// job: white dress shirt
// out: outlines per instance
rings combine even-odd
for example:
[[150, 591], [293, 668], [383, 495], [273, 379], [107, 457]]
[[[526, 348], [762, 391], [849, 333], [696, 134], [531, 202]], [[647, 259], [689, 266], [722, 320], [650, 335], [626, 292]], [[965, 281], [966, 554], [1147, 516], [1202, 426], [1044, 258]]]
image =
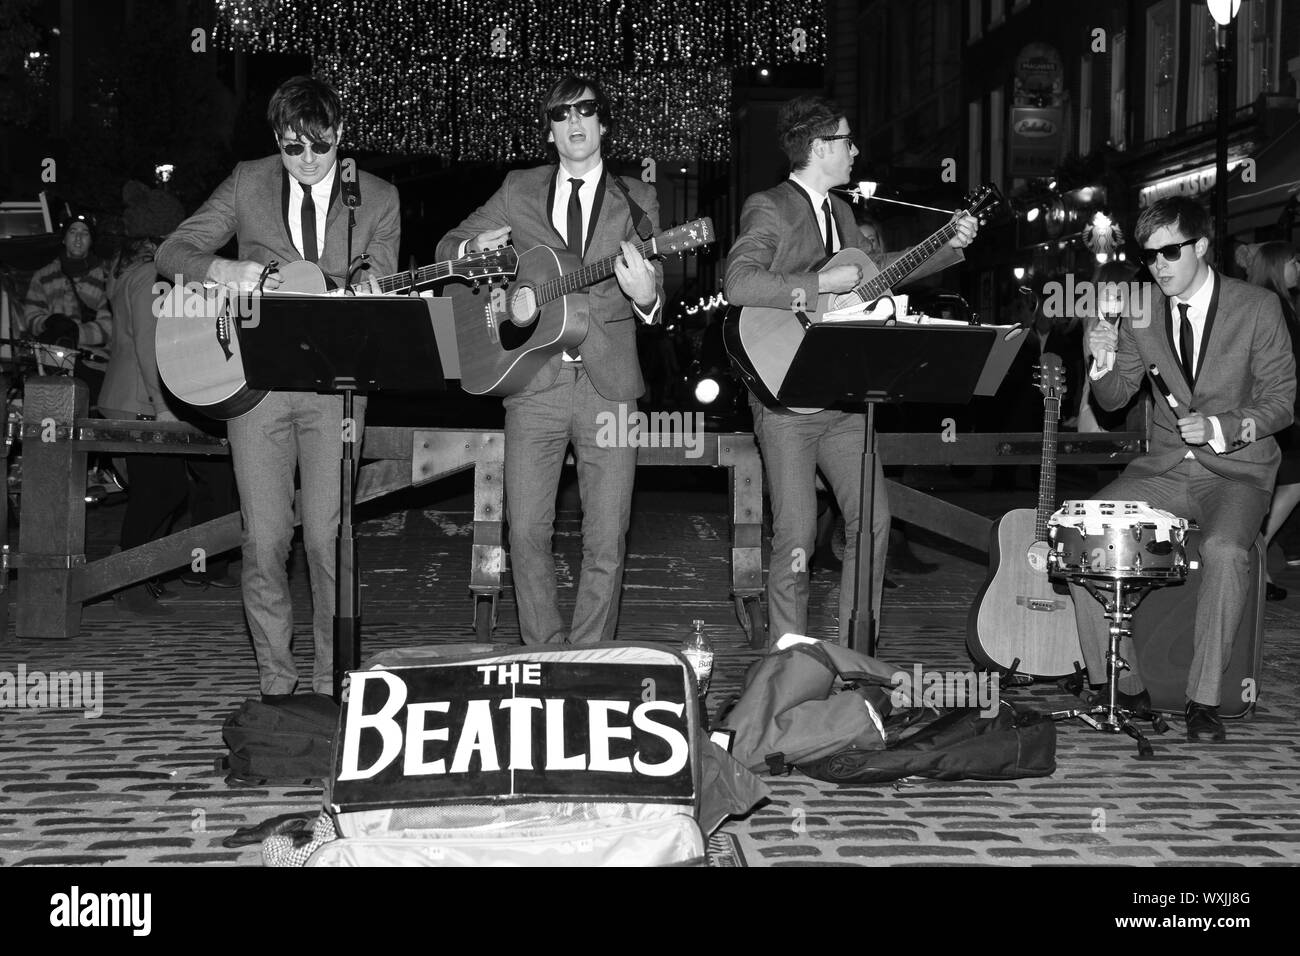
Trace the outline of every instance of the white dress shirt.
[[[316, 216], [317, 260], [324, 256], [326, 225], [331, 193], [338, 170], [337, 160], [324, 178], [310, 188]], [[290, 176], [288, 222], [292, 241], [296, 249], [308, 258], [303, 246], [301, 222], [301, 214], [303, 199], [303, 191], [301, 183]]]

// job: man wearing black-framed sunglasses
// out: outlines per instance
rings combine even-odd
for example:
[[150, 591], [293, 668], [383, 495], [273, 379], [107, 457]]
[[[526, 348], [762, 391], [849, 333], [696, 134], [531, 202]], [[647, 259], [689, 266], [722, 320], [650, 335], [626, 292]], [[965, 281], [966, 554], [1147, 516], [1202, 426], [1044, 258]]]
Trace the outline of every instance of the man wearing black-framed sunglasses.
[[[610, 440], [600, 423], [626, 420], [645, 388], [637, 355], [636, 324], [660, 322], [664, 300], [661, 267], [643, 257], [635, 246], [638, 220], [651, 231], [658, 232], [658, 202], [655, 188], [637, 178], [616, 176], [606, 169], [601, 148], [615, 126], [610, 103], [597, 80], [568, 74], [557, 82], [538, 106], [537, 121], [544, 145], [556, 163], [508, 173], [500, 189], [439, 242], [437, 255], [451, 257], [512, 242], [522, 252], [541, 245], [554, 248], [566, 274], [605, 257], [616, 256], [614, 278], [592, 284], [581, 294], [564, 297], [586, 311], [587, 337], [563, 355], [551, 355], [520, 391], [505, 398], [505, 482], [512, 572], [522, 640], [526, 643], [588, 643], [613, 640], [616, 631], [637, 449], [630, 440]], [[568, 445], [573, 444], [582, 506], [583, 556], [571, 626], [566, 627], [560, 617], [552, 540], [557, 489]]]
[[[1296, 386], [1295, 360], [1276, 295], [1221, 274], [1206, 263], [1211, 223], [1203, 207], [1187, 197], [1172, 197], [1155, 202], [1139, 217], [1134, 234], [1143, 247], [1140, 256], [1161, 292], [1142, 315], [1117, 327], [1099, 322], [1088, 338], [1096, 363], [1090, 375], [1092, 391], [1105, 409], [1120, 409], [1142, 386], [1154, 364], [1172, 397], [1155, 399], [1149, 452], [1130, 463], [1121, 476], [1094, 496], [1102, 500], [1141, 500], [1200, 525], [1202, 570], [1192, 641], [1192, 658], [1184, 692], [1187, 739], [1226, 740], [1219, 712], [1223, 691], [1235, 698], [1241, 688], [1220, 688], [1244, 614], [1254, 614], [1249, 586], [1252, 548], [1268, 508], [1281, 453], [1273, 436], [1292, 422]], [[1080, 588], [1072, 588], [1082, 648], [1092, 683], [1105, 683], [1108, 632], [1099, 604]], [[1121, 648], [1121, 656], [1134, 666], [1117, 678], [1121, 704], [1140, 713], [1152, 707], [1132, 648]], [[1240, 700], [1227, 700], [1239, 713]]]
[[[358, 169], [347, 183], [337, 154], [344, 128], [342, 104], [332, 87], [318, 79], [300, 75], [287, 80], [273, 93], [266, 111], [276, 154], [239, 164], [202, 207], [164, 242], [155, 256], [162, 276], [200, 282], [209, 281], [243, 290], [280, 288], [279, 274], [267, 266], [305, 260], [315, 263], [334, 286], [347, 282], [352, 257], [368, 254], [370, 278], [396, 273], [400, 233], [398, 191], [385, 181]], [[310, 689], [325, 696], [333, 693], [333, 618], [335, 598], [335, 544], [340, 512], [338, 470], [345, 432], [359, 449], [364, 428], [365, 398], [356, 398], [351, 428], [343, 422], [343, 399], [337, 394], [273, 391], [251, 410], [229, 422], [228, 431], [243, 520], [241, 580], [246, 616], [254, 645], [263, 699], [275, 703], [295, 692], [300, 682], [290, 647], [293, 618], [286, 565], [294, 531], [294, 474], [300, 473], [303, 538], [313, 594], [314, 661]], [[214, 253], [237, 234], [238, 260], [223, 259]], [[354, 209], [344, 210], [344, 189], [358, 201]]]

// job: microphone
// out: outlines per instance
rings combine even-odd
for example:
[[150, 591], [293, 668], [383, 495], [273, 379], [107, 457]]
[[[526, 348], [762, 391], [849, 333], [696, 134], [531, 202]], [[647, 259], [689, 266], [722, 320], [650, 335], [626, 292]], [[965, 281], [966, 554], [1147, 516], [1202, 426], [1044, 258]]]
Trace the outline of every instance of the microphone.
[[370, 257], [369, 253], [364, 253], [357, 256], [352, 260], [352, 264], [345, 278], [343, 289], [345, 295], [356, 295], [353, 283], [354, 278], [357, 272], [362, 269], [369, 269], [369, 261]]
[[358, 181], [354, 178], [344, 178], [341, 187], [341, 196], [344, 207], [351, 209], [356, 209], [362, 205]]
[[1154, 363], [1149, 366], [1149, 372], [1152, 382], [1156, 389], [1165, 399], [1171, 409], [1177, 411], [1180, 407], [1178, 401], [1172, 394], [1158, 368]]
[[[1103, 313], [1098, 315], [1100, 320], [1112, 326], [1117, 326], [1120, 318], [1120, 314], [1107, 314]], [[1115, 351], [1108, 349], [1102, 352], [1102, 357], [1106, 359], [1106, 370], [1108, 371], [1114, 367]], [[1097, 371], [1100, 365], [1098, 359], [1098, 355], [1094, 352], [1090, 373]]]

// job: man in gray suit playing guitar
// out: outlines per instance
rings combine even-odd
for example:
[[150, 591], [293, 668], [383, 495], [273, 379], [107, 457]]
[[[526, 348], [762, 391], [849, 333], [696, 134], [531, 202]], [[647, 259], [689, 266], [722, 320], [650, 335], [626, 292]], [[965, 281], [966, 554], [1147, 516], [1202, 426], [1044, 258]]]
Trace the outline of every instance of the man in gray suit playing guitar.
[[[837, 265], [817, 271], [818, 265], [842, 248], [865, 248], [849, 205], [829, 191], [849, 183], [857, 150], [843, 111], [819, 97], [800, 97], [782, 106], [777, 123], [779, 142], [793, 169], [786, 182], [748, 197], [741, 213], [740, 236], [730, 250], [725, 282], [726, 298], [734, 305], [789, 310], [789, 323], [798, 323], [795, 311], [814, 304], [819, 293], [844, 293], [856, 288], [865, 278], [857, 266]], [[771, 498], [774, 531], [767, 590], [770, 642], [786, 633], [807, 634], [809, 565], [815, 543], [816, 517], [815, 473], [820, 468], [834, 492], [846, 522], [846, 545], [841, 579], [839, 622], [841, 642], [848, 644], [854, 587], [865, 425], [862, 414], [829, 409], [806, 415], [766, 405], [751, 392], [750, 402]], [[874, 607], [879, 608], [883, 585], [890, 518], [883, 477], [877, 460], [872, 538]], [[950, 246], [912, 275], [919, 276], [954, 263], [979, 230], [974, 217], [961, 216]]]
[[[1094, 360], [1090, 374], [1092, 391], [1106, 410], [1121, 408], [1137, 391], [1154, 363], [1173, 400], [1155, 400], [1149, 451], [1094, 497], [1106, 500], [1139, 500], [1200, 524], [1203, 573], [1193, 637], [1193, 654], [1186, 690], [1186, 732], [1189, 740], [1226, 738], [1219, 712], [1222, 672], [1230, 663], [1233, 641], [1248, 602], [1249, 554], [1269, 505], [1281, 453], [1273, 436], [1291, 423], [1296, 385], [1294, 357], [1276, 295], [1221, 274], [1206, 264], [1211, 222], [1203, 207], [1187, 196], [1156, 201], [1138, 218], [1134, 234], [1143, 247], [1142, 258], [1159, 288], [1149, 315], [1116, 327], [1101, 321], [1088, 337]], [[1073, 591], [1081, 645], [1092, 681], [1105, 681], [1108, 634], [1100, 605], [1075, 585]], [[1143, 714], [1150, 709], [1150, 698], [1135, 670], [1117, 679], [1120, 705]], [[1131, 649], [1120, 648], [1121, 657], [1133, 662]]]
[[[628, 415], [645, 389], [636, 352], [635, 321], [659, 322], [664, 299], [661, 267], [646, 260], [632, 243], [639, 210], [655, 233], [658, 229], [658, 205], [654, 187], [605, 172], [601, 145], [615, 125], [609, 102], [596, 81], [570, 75], [558, 81], [541, 104], [538, 121], [545, 141], [558, 155], [558, 164], [511, 172], [496, 193], [440, 241], [437, 255], [451, 258], [512, 241], [519, 250], [541, 245], [564, 249], [587, 264], [622, 251], [613, 278], [593, 284], [587, 294], [588, 330], [586, 338], [567, 354], [551, 356], [522, 391], [505, 398], [505, 481], [512, 575], [524, 643], [587, 643], [613, 640], [617, 619], [637, 450], [601, 440], [601, 421]], [[565, 629], [560, 618], [552, 543], [556, 497], [565, 451], [573, 443], [583, 512], [583, 559], [571, 628]]]
[[[328, 696], [333, 690], [333, 618], [335, 603], [335, 542], [340, 510], [338, 472], [343, 440], [361, 443], [365, 401], [355, 399], [353, 423], [344, 423], [342, 395], [275, 391], [227, 426], [243, 517], [242, 584], [245, 609], [257, 658], [262, 698], [274, 702], [293, 693], [299, 681], [291, 650], [292, 608], [285, 564], [293, 537], [294, 467], [300, 472], [302, 522], [313, 597], [314, 666], [311, 690]], [[313, 262], [338, 286], [348, 280], [348, 219], [340, 192], [350, 189], [337, 158], [343, 127], [342, 104], [327, 83], [303, 75], [284, 82], [270, 98], [267, 113], [278, 155], [239, 164], [202, 207], [163, 243], [156, 256], [161, 275], [255, 290], [272, 261], [284, 265], [303, 259]], [[368, 253], [371, 277], [395, 273], [401, 232], [397, 189], [376, 177], [357, 171], [360, 199], [350, 245], [354, 256]], [[237, 233], [239, 260], [222, 259], [213, 254]], [[281, 286], [274, 270], [265, 275], [266, 292]]]

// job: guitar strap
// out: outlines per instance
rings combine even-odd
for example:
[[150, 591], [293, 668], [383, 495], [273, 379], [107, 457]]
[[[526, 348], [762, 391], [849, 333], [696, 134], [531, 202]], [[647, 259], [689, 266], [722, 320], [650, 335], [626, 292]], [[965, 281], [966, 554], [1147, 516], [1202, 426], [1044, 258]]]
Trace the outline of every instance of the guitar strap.
[[648, 216], [635, 200], [631, 197], [630, 192], [620, 177], [607, 171], [606, 175], [622, 192], [630, 208], [632, 215], [634, 228], [641, 241], [649, 241], [653, 235], [653, 229], [648, 220]]

